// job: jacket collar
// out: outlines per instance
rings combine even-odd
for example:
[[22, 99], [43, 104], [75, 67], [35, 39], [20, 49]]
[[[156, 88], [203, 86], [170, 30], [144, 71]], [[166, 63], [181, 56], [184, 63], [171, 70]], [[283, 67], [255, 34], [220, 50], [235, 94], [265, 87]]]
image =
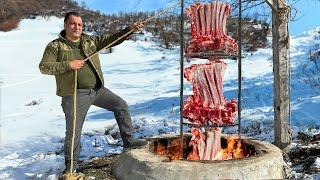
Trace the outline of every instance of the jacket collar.
[[[70, 46], [72, 46], [72, 43], [66, 38], [66, 34], [65, 30], [62, 30], [59, 35], [59, 38], [63, 41]], [[89, 35], [88, 35], [84, 33], [82, 33], [80, 38], [80, 42], [81, 46], [82, 46], [84, 42], [88, 39]]]

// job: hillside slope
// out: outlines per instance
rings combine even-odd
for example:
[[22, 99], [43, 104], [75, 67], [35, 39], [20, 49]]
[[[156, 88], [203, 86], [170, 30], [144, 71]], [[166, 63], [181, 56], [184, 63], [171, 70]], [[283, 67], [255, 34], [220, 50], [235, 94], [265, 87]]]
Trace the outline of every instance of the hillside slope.
[[[38, 67], [43, 51], [47, 43], [56, 38], [64, 23], [61, 18], [51, 17], [47, 19], [39, 18], [23, 20], [18, 28], [9, 32], [0, 32], [0, 46], [2, 58], [6, 60], [0, 67], [0, 81], [4, 82], [1, 88], [1, 127], [0, 166], [0, 179], [55, 178], [64, 168], [64, 162], [62, 150], [65, 125], [63, 113], [61, 109], [61, 99], [55, 95], [55, 82], [53, 77], [40, 74]], [[147, 137], [167, 133], [179, 133], [179, 75], [179, 48], [175, 46], [171, 49], [160, 48], [158, 41], [153, 41], [153, 34], [143, 31], [143, 35], [138, 35], [135, 41], [129, 40], [114, 48], [114, 53], [100, 55], [103, 70], [107, 87], [125, 99], [129, 105], [134, 125], [138, 129], [135, 134], [138, 137]], [[308, 50], [320, 43], [319, 28], [291, 38], [291, 96], [292, 106], [291, 125], [295, 137], [300, 130], [312, 135], [320, 132], [320, 114], [318, 113], [320, 105], [319, 78], [320, 74], [313, 61], [310, 61]], [[242, 131], [243, 135], [273, 142], [273, 95], [272, 48], [262, 48], [255, 52], [244, 54], [243, 65], [243, 108]], [[122, 150], [118, 130], [112, 113], [95, 107], [91, 107], [83, 129], [81, 159], [85, 160], [110, 154], [119, 154]], [[237, 96], [237, 61], [227, 60], [228, 65], [224, 79], [224, 95], [229, 99]], [[185, 98], [192, 93], [191, 84], [185, 81]], [[119, 143], [114, 144], [104, 135], [105, 131]], [[224, 133], [237, 133], [237, 127], [228, 129], [224, 129]], [[191, 63], [204, 63], [204, 60], [196, 60]], [[186, 62], [186, 67], [191, 64]]]

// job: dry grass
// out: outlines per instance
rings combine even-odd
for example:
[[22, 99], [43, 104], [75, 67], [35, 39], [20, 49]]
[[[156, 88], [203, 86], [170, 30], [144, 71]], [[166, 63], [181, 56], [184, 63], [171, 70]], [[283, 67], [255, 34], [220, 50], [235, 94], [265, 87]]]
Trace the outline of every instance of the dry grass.
[[80, 167], [82, 167], [81, 170], [85, 175], [89, 177], [93, 177], [96, 179], [101, 179], [116, 180], [112, 173], [112, 168], [117, 160], [119, 156], [120, 155], [110, 155], [112, 156], [108, 156], [100, 158], [95, 158], [89, 162], [81, 164]]

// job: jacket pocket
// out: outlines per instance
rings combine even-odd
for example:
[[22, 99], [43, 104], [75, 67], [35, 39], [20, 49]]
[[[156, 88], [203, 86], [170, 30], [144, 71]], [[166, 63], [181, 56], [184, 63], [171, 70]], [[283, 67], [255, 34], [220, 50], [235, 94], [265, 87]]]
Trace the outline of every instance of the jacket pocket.
[[68, 61], [70, 58], [69, 52], [61, 52], [61, 56], [60, 61]]

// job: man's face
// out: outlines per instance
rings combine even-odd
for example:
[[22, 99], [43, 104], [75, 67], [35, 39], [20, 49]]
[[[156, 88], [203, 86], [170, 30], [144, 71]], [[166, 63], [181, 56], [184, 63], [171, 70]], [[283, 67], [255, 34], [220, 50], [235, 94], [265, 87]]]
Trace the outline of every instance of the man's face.
[[64, 23], [64, 27], [66, 32], [66, 36], [68, 40], [72, 40], [73, 41], [77, 40], [81, 37], [83, 26], [82, 18], [77, 16], [71, 15], [67, 21], [67, 22]]

